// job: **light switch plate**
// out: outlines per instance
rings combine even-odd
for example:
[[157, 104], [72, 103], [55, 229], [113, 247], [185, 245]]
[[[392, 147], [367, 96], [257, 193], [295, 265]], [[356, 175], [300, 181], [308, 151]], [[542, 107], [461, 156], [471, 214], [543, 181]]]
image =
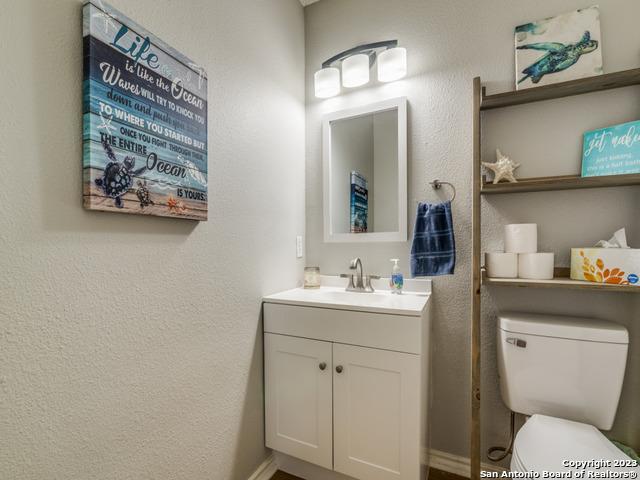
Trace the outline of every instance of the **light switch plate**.
[[303, 237], [299, 235], [297, 236], [296, 237], [296, 254], [297, 258], [302, 258], [303, 256]]

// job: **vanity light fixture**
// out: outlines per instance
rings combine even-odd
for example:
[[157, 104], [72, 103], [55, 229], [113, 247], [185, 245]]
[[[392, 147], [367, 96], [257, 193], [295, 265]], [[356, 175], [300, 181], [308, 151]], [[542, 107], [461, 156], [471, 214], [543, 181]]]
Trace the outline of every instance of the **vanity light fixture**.
[[340, 69], [333, 67], [327, 67], [316, 72], [314, 76], [315, 92], [315, 96], [319, 98], [327, 98], [335, 96], [340, 93]]
[[370, 60], [368, 54], [356, 54], [345, 58], [342, 62], [342, 86], [349, 88], [358, 87], [367, 84], [369, 81]]
[[381, 52], [378, 57], [378, 80], [381, 82], [390, 82], [398, 80], [406, 76], [407, 70], [406, 49], [401, 47], [395, 47]]
[[398, 46], [398, 40], [384, 41], [361, 45], [347, 50], [338, 54], [323, 62], [322, 69], [317, 71], [314, 76], [315, 94], [317, 98], [328, 98], [340, 94], [340, 66], [342, 71], [342, 86], [352, 88], [367, 84], [370, 80], [370, 69], [378, 60], [377, 73], [379, 82], [390, 82], [398, 80], [407, 75], [407, 58], [406, 49]]

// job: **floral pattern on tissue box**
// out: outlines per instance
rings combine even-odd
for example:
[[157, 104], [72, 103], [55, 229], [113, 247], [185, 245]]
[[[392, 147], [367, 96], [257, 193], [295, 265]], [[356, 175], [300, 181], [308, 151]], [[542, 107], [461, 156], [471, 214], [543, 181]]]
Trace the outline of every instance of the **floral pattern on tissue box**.
[[640, 259], [640, 250], [635, 249], [603, 248], [573, 248], [571, 258], [571, 278], [575, 280], [581, 280], [590, 282], [617, 285], [636, 285], [640, 286], [638, 274], [633, 271], [640, 271], [638, 263]]

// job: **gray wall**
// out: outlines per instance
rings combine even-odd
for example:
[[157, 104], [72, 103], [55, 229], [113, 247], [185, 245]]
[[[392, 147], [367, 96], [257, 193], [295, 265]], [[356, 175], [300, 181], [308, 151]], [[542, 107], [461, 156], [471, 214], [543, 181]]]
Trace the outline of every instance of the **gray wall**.
[[209, 75], [209, 221], [205, 223], [84, 211], [81, 206], [82, 60], [81, 1], [0, 1], [1, 72], [0, 83], [0, 157], [2, 161], [0, 235], [0, 479], [170, 479], [245, 480], [267, 456], [263, 440], [262, 358], [260, 296], [296, 286], [301, 280], [302, 260], [295, 259], [295, 236], [304, 234], [304, 63], [303, 10], [297, 0], [257, 1], [219, 0], [214, 1], [110, 0], [112, 4], [206, 68]]
[[[324, 0], [305, 8], [307, 115], [307, 264], [319, 265], [324, 274], [346, 271], [350, 257], [361, 256], [368, 272], [389, 274], [389, 257], [401, 257], [403, 270], [407, 273], [410, 242], [386, 244], [326, 244], [322, 242], [321, 118], [325, 113], [402, 95], [408, 96], [409, 224], [413, 225], [416, 200], [436, 200], [452, 195], [446, 187], [438, 194], [427, 183], [436, 178], [454, 183], [459, 194], [453, 206], [458, 259], [456, 275], [434, 279], [434, 401], [432, 413], [432, 448], [460, 455], [468, 455], [469, 429], [469, 385], [470, 247], [472, 78], [480, 74], [490, 93], [514, 89], [514, 26], [590, 4], [581, 0], [518, 2], [503, 0], [441, 2], [417, 0]], [[638, 118], [639, 91], [631, 89], [514, 108], [485, 115], [484, 154], [492, 161], [496, 145], [522, 164], [520, 176], [578, 173], [582, 131]], [[484, 293], [483, 338], [483, 449], [505, 442], [509, 417], [498, 392], [495, 356], [495, 312], [501, 309], [593, 315], [633, 326], [631, 354], [622, 400], [611, 436], [640, 448], [640, 412], [636, 406], [640, 394], [639, 303], [626, 295], [496, 289]], [[590, 245], [601, 238], [608, 238], [615, 228], [637, 224], [638, 190], [630, 188], [592, 191], [527, 194], [492, 198], [484, 202], [484, 250], [502, 249], [502, 224], [517, 222], [540, 223], [540, 248], [557, 252], [559, 264], [568, 264], [569, 247]], [[313, 74], [325, 58], [358, 44], [396, 38], [408, 51], [409, 77], [396, 83], [356, 89], [325, 101], [313, 98]], [[600, 0], [605, 73], [638, 66], [640, 33], [636, 25], [640, 4], [632, 0]], [[640, 230], [629, 231], [632, 244], [640, 247]]]

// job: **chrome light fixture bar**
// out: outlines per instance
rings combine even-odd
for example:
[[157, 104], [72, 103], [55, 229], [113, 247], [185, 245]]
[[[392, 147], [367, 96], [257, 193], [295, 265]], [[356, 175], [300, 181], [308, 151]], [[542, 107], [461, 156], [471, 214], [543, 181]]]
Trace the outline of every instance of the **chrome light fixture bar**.
[[394, 81], [404, 77], [407, 71], [406, 49], [397, 46], [398, 40], [389, 40], [361, 45], [344, 51], [330, 58], [322, 63], [322, 69], [317, 71], [314, 76], [315, 94], [317, 98], [328, 98], [340, 94], [340, 66], [342, 70], [342, 87], [353, 88], [367, 84], [370, 79], [370, 70], [377, 61], [378, 65], [377, 73], [379, 81], [384, 82]]

